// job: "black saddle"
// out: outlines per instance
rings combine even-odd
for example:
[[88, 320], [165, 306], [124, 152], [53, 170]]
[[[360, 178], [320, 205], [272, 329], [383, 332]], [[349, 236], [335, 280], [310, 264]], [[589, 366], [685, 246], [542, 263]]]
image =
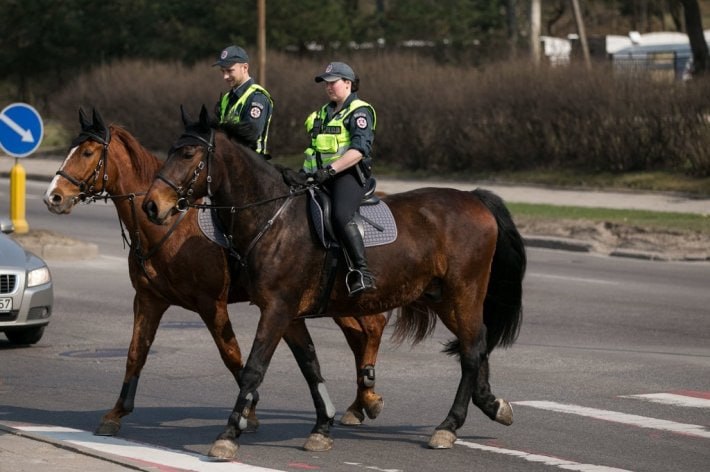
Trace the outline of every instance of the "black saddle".
[[[362, 235], [366, 247], [388, 244], [396, 240], [397, 234], [396, 222], [388, 206], [375, 194], [376, 186], [376, 178], [369, 177], [365, 194], [359, 208], [354, 217]], [[332, 205], [330, 195], [318, 187], [309, 187], [309, 213], [315, 232], [325, 249], [338, 246], [338, 239], [331, 222], [331, 211]]]

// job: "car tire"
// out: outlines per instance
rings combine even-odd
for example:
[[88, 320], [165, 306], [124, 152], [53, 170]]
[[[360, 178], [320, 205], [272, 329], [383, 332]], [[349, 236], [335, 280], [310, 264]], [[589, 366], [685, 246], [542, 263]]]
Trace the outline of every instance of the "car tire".
[[38, 342], [42, 337], [44, 332], [45, 326], [26, 328], [6, 331], [5, 334], [10, 342], [14, 344], [30, 345]]

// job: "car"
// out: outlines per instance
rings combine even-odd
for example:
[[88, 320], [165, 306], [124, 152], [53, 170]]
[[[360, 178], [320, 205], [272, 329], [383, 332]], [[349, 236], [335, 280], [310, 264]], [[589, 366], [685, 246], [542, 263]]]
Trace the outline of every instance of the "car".
[[14, 226], [10, 220], [0, 217], [0, 329], [12, 344], [31, 345], [40, 341], [51, 318], [53, 305], [53, 287], [50, 270], [45, 262], [41, 258], [26, 250], [16, 241], [8, 235], [14, 233]]

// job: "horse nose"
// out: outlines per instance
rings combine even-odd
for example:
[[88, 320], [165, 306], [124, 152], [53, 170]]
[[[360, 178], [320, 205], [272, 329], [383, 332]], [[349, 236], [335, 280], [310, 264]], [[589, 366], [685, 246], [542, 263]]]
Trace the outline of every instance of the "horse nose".
[[50, 209], [54, 207], [57, 207], [61, 205], [63, 201], [63, 197], [56, 193], [48, 193], [44, 196], [43, 200], [46, 206]]

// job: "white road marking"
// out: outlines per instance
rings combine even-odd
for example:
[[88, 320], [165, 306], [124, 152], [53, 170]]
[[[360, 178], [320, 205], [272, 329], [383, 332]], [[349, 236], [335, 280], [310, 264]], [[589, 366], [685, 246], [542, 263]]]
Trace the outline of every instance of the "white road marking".
[[618, 282], [612, 280], [580, 277], [568, 276], [564, 276], [552, 274], [536, 273], [531, 272], [528, 276], [533, 276], [541, 278], [560, 280], [571, 282], [589, 283], [603, 285], [618, 285]]
[[592, 464], [586, 464], [558, 458], [551, 456], [536, 454], [532, 454], [527, 452], [484, 445], [461, 440], [457, 440], [455, 444], [464, 446], [469, 448], [517, 457], [530, 462], [535, 462], [550, 466], [554, 466], [566, 470], [570, 470], [588, 472], [629, 472], [628, 470]]
[[237, 462], [216, 462], [206, 456], [171, 450], [111, 437], [95, 436], [90, 432], [69, 428], [49, 426], [26, 425], [16, 426], [12, 428], [56, 441], [60, 441], [98, 452], [105, 453], [158, 467], [169, 467], [179, 470], [186, 470], [198, 472], [274, 472], [279, 470], [247, 465]]
[[659, 403], [677, 406], [700, 408], [710, 408], [710, 398], [703, 398], [677, 394], [665, 393], [654, 393], [652, 394], [624, 395], [620, 398], [635, 398], [649, 401]]
[[645, 428], [654, 429], [703, 438], [710, 439], [710, 430], [700, 425], [688, 424], [612, 411], [547, 401], [521, 401], [517, 402], [511, 402], [517, 405], [524, 406], [562, 413], [574, 414], [576, 415]]

